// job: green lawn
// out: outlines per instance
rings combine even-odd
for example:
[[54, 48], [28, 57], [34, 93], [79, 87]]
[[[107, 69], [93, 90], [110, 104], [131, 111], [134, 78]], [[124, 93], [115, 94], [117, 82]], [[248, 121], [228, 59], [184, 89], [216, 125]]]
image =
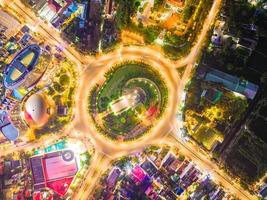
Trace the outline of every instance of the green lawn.
[[222, 142], [222, 141], [224, 137], [223, 135], [214, 129], [205, 126], [201, 126], [193, 135], [192, 133], [192, 137], [200, 143], [206, 148], [209, 150], [210, 150], [217, 141]]
[[[136, 62], [132, 63], [128, 62], [115, 67], [114, 70], [110, 70], [106, 75], [107, 79], [106, 83], [101, 88], [97, 98], [98, 100], [97, 105], [98, 103], [98, 111], [101, 112], [105, 111], [107, 108], [109, 103], [114, 100], [118, 99], [121, 95], [123, 89], [128, 80], [135, 78], [145, 78], [150, 80], [155, 83], [158, 87], [161, 93], [161, 96], [166, 96], [167, 94], [168, 89], [167, 89], [165, 84], [162, 80], [160, 74], [153, 69], [149, 66], [145, 64], [140, 62]], [[139, 86], [148, 90], [147, 86], [138, 84], [140, 85]], [[166, 100], [164, 97], [164, 102], [163, 100], [162, 104], [166, 104]], [[154, 95], [150, 90], [148, 94]], [[150, 98], [155, 98], [154, 96]]]
[[[129, 139], [131, 138], [132, 130], [141, 123], [140, 117], [145, 116], [146, 110], [152, 106], [159, 105], [160, 110], [157, 114], [156, 118], [159, 117], [166, 106], [168, 97], [168, 89], [160, 74], [150, 66], [141, 62], [126, 62], [113, 67], [105, 74], [106, 82], [102, 86], [98, 86], [99, 89], [96, 96], [96, 101], [89, 101], [94, 103], [89, 107], [96, 107], [95, 113], [102, 113], [106, 111], [109, 113], [102, 119], [102, 125], [101, 130], [104, 134], [116, 139], [117, 136], [122, 136]], [[140, 102], [134, 107], [126, 109], [120, 113], [115, 114], [110, 112], [109, 107], [110, 103], [119, 99], [123, 92], [132, 92], [136, 90], [140, 92]], [[141, 126], [152, 126], [149, 124], [144, 124]], [[94, 98], [96, 95], [91, 95], [90, 99]], [[137, 135], [133, 135], [135, 138]]]
[[126, 135], [138, 124], [139, 120], [135, 114], [133, 110], [130, 110], [126, 111], [117, 116], [116, 116], [112, 114], [108, 116], [104, 119], [104, 125], [108, 130], [109, 128], [112, 132], [116, 132], [119, 135]]

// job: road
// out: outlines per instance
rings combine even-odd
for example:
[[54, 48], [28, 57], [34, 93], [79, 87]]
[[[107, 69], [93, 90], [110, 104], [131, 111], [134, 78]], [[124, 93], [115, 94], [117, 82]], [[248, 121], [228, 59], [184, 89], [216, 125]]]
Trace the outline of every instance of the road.
[[[33, 144], [27, 144], [23, 146], [15, 147], [11, 146], [0, 152], [0, 156], [14, 151], [23, 149], [28, 150], [34, 147], [40, 147], [44, 143], [52, 143], [56, 139], [62, 135], [74, 137], [73, 133], [77, 131], [80, 135], [77, 138], [84, 141], [90, 140], [95, 147], [96, 153], [92, 159], [93, 163], [87, 172], [85, 181], [81, 185], [79, 191], [74, 194], [73, 199], [77, 199], [81, 200], [89, 197], [98, 181], [101, 174], [107, 170], [110, 165], [111, 161], [122, 156], [137, 152], [152, 144], [156, 144], [163, 143], [176, 146], [183, 152], [185, 156], [191, 159], [200, 166], [211, 173], [217, 183], [221, 183], [224, 187], [241, 199], [257, 199], [245, 191], [237, 184], [232, 182], [228, 175], [219, 169], [218, 166], [199, 150], [199, 148], [188, 143], [183, 143], [177, 136], [177, 132], [182, 126], [182, 122], [177, 122], [176, 117], [176, 111], [181, 102], [181, 98], [186, 84], [189, 80], [197, 58], [205, 41], [205, 37], [219, 10], [222, 0], [215, 0], [196, 42], [190, 53], [182, 59], [175, 62], [167, 59], [158, 52], [153, 49], [148, 47], [138, 46], [121, 47], [115, 51], [107, 54], [102, 54], [95, 57], [82, 55], [60, 37], [60, 33], [51, 26], [36, 17], [32, 11], [21, 4], [19, 0], [15, 0], [11, 2], [8, 0], [1, 0], [1, 4], [10, 12], [14, 13], [18, 17], [23, 18], [26, 24], [35, 29], [35, 31], [43, 35], [51, 43], [63, 47], [65, 55], [78, 65], [78, 70], [80, 78], [76, 95], [75, 104], [75, 117], [71, 126], [67, 129], [59, 136], [55, 134], [47, 139], [37, 141]], [[165, 79], [169, 90], [169, 97], [167, 109], [161, 121], [154, 126], [150, 133], [139, 139], [133, 142], [120, 143], [109, 140], [102, 135], [98, 134], [87, 111], [87, 106], [88, 94], [92, 86], [103, 79], [103, 75], [109, 67], [124, 60], [134, 60], [142, 60], [158, 69]], [[186, 66], [183, 76], [179, 78], [176, 68]]]
[[57, 30], [51, 25], [47, 23], [36, 17], [34, 13], [30, 9], [26, 7], [18, 0], [12, 0], [14, 1], [6, 0], [2, 0], [2, 4], [5, 8], [6, 9], [12, 13], [14, 13], [19, 19], [23, 19], [28, 26], [33, 30], [38, 33], [39, 33], [47, 38], [48, 42], [52, 44], [57, 45], [61, 47], [65, 50], [64, 52], [68, 58], [72, 59], [75, 63], [76, 62], [79, 66], [88, 64], [93, 58], [94, 57], [89, 56], [85, 56], [76, 51], [74, 47], [73, 47], [67, 42], [62, 39], [59, 31]]
[[72, 197], [72, 199], [78, 199], [82, 200], [85, 198], [83, 197], [88, 197], [93, 190], [95, 185], [99, 183], [98, 182], [102, 174], [109, 168], [111, 161], [111, 159], [102, 154], [98, 153], [96, 153], [91, 160], [92, 164], [93, 163], [87, 171], [87, 173], [83, 176], [87, 177], [81, 184], [79, 188], [80, 188]]

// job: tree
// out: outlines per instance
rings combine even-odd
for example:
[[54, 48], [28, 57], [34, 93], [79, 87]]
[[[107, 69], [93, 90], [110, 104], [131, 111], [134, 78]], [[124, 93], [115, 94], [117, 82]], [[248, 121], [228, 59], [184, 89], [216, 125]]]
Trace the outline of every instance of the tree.
[[229, 62], [226, 66], [226, 67], [228, 71], [232, 71], [234, 69], [234, 65], [230, 63]]
[[181, 161], [184, 161], [185, 157], [184, 155], [179, 155], [178, 159]]
[[227, 54], [227, 53], [231, 47], [233, 43], [232, 37], [228, 37], [225, 41], [225, 43], [223, 45], [223, 51], [225, 54], [226, 56]]
[[59, 79], [59, 83], [62, 85], [68, 85], [70, 81], [70, 77], [68, 75], [64, 74], [62, 75], [61, 75]]
[[165, 1], [163, 0], [154, 0], [154, 5], [153, 9], [156, 10], [158, 10], [160, 6], [162, 6]]
[[183, 21], [185, 21], [185, 22], [189, 20], [193, 13], [194, 9], [193, 3], [192, 0], [188, 0], [190, 1], [187, 1], [183, 12]]
[[62, 85], [58, 84], [60, 83], [55, 82], [53, 86], [53, 87], [56, 91], [60, 93], [64, 91], [62, 91], [63, 89]]
[[133, 0], [129, 1], [121, 0], [116, 0], [117, 5], [119, 5], [117, 12], [115, 17], [117, 22], [118, 28], [123, 28], [127, 27], [130, 23], [131, 21], [131, 17], [137, 12], [139, 5], [140, 7], [140, 2], [138, 1]]
[[155, 26], [150, 26], [148, 27], [143, 30], [144, 38], [146, 43], [150, 44], [156, 40], [160, 33], [160, 31], [159, 27]]

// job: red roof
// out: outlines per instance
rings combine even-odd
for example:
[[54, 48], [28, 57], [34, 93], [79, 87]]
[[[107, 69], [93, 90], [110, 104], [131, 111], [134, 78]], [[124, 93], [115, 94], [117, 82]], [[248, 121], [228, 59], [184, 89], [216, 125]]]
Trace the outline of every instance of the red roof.
[[157, 113], [158, 109], [157, 106], [152, 106], [147, 110], [146, 114], [149, 118], [150, 117]]
[[20, 192], [16, 197], [16, 200], [25, 200], [23, 193], [24, 192]]
[[33, 200], [41, 200], [41, 196], [39, 191], [38, 193], [34, 193], [33, 196]]
[[31, 115], [26, 111], [24, 112], [24, 116], [27, 122], [28, 121], [29, 123], [29, 121], [33, 121], [33, 119]]
[[69, 177], [71, 178], [66, 178], [54, 181], [52, 181], [47, 183], [47, 187], [51, 189], [55, 192], [61, 196], [64, 196], [66, 193], [69, 187], [70, 186], [73, 179], [73, 177]]
[[31, 195], [31, 191], [27, 190], [26, 189], [25, 196], [27, 198], [29, 198]]

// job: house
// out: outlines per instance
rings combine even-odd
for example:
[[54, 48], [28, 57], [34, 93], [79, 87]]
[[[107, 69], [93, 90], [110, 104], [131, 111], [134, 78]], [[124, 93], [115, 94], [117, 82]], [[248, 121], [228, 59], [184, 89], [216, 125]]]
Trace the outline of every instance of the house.
[[12, 122], [11, 121], [7, 112], [3, 110], [0, 110], [0, 131], [7, 139], [11, 141], [15, 141], [18, 137], [19, 136], [19, 132]]
[[68, 113], [68, 109], [69, 111], [68, 106], [64, 106], [60, 105], [58, 106], [57, 107], [57, 114], [60, 116], [66, 116]]
[[21, 168], [21, 164], [20, 160], [9, 160], [4, 162], [4, 186], [7, 187], [8, 187], [19, 180], [20, 178], [21, 177], [19, 168]]
[[121, 174], [121, 170], [118, 168], [116, 167], [112, 169], [112, 170], [108, 176], [106, 182], [107, 180], [107, 184], [109, 188], [114, 188], [114, 186], [115, 186], [118, 179]]
[[215, 23], [215, 27], [213, 31], [213, 34], [211, 38], [212, 43], [216, 46], [221, 46], [223, 42], [223, 37], [225, 26], [225, 21], [217, 20]]
[[148, 158], [139, 166], [143, 167], [141, 168], [144, 169], [146, 173], [150, 176], [152, 176], [156, 173], [158, 169], [156, 165]]
[[169, 152], [168, 153], [163, 159], [161, 163], [161, 167], [166, 167], [172, 164], [175, 160], [175, 155], [173, 153]]

